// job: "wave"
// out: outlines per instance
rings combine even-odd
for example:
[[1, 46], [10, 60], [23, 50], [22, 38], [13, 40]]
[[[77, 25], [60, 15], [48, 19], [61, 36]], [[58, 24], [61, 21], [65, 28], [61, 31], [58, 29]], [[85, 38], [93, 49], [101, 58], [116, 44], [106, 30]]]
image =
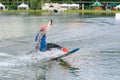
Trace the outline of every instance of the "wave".
[[8, 57], [9, 58], [10, 57], [14, 57], [14, 56], [7, 53], [1, 52], [0, 55], [1, 58]]

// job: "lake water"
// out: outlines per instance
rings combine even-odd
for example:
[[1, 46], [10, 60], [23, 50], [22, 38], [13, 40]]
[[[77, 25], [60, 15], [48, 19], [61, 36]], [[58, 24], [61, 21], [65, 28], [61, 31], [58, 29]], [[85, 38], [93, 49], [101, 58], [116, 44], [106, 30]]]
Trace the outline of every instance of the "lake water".
[[[74, 14], [46, 14], [38, 15], [40, 14], [34, 15], [25, 13], [15, 14], [0, 13], [0, 80], [119, 80], [120, 78], [120, 25], [120, 20], [116, 20], [114, 15], [108, 14], [100, 15], [99, 13], [98, 15], [94, 14], [82, 14], [78, 13]], [[69, 56], [65, 57], [61, 60], [55, 60], [51, 61], [39, 60], [33, 56], [29, 56], [25, 53], [27, 53], [34, 49], [35, 43], [34, 41], [36, 33], [37, 33], [41, 24], [47, 24], [47, 22], [51, 19], [53, 19], [53, 24], [50, 30], [47, 34], [47, 42], [59, 44], [60, 45], [66, 47], [71, 50], [72, 49], [79, 47], [81, 49], [77, 52]]]

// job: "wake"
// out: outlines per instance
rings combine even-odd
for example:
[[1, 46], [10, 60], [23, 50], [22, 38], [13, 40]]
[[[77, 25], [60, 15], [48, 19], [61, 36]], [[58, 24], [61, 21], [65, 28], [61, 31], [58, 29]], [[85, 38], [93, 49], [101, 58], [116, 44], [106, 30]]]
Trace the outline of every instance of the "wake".
[[35, 53], [36, 52], [33, 52], [29, 54], [19, 55], [18, 56], [7, 54], [9, 53], [0, 53], [0, 59], [1, 57], [0, 62], [0, 67], [20, 67], [24, 66], [37, 65], [39, 62], [39, 64], [42, 63], [46, 62], [52, 59], [53, 58], [57, 57], [63, 54], [64, 54], [63, 51], [56, 49], [52, 49], [51, 51], [41, 52], [39, 51]]

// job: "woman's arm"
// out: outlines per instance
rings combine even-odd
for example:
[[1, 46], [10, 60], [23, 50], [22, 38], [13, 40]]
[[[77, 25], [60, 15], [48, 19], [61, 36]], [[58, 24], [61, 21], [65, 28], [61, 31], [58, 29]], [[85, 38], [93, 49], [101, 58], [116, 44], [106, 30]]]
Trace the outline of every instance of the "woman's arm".
[[53, 20], [50, 20], [47, 25], [46, 31], [48, 31], [50, 28], [53, 22]]
[[54, 20], [50, 20], [48, 23], [48, 25], [52, 25], [53, 21]]

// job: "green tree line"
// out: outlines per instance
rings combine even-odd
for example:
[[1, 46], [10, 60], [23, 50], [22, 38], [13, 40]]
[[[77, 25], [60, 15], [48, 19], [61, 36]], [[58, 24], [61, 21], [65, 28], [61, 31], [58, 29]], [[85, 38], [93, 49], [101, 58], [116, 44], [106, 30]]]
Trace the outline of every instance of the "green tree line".
[[89, 2], [93, 2], [97, 1], [102, 2], [120, 2], [120, 0], [0, 0], [0, 3], [2, 3], [9, 9], [17, 9], [17, 6], [22, 3], [25, 3], [29, 5], [30, 7], [30, 9], [35, 9], [33, 10], [40, 9], [41, 9], [42, 4], [46, 2], [51, 2], [64, 3], [77, 3], [86, 1]]

